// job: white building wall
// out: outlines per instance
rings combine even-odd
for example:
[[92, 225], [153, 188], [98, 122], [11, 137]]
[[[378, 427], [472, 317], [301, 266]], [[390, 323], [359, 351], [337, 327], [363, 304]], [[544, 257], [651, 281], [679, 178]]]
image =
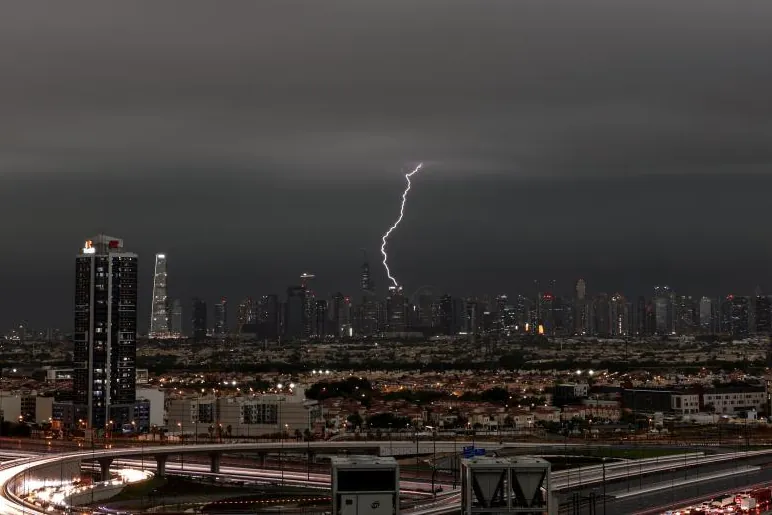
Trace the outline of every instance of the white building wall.
[[150, 401], [150, 424], [160, 427], [164, 426], [165, 422], [165, 395], [162, 390], [153, 388], [137, 388], [136, 393], [137, 399], [145, 399]]
[[21, 396], [16, 393], [5, 391], [0, 391], [0, 411], [2, 411], [3, 419], [6, 421], [14, 422], [14, 421], [18, 422], [18, 419], [21, 414], [21, 410], [22, 400]]
[[39, 396], [36, 398], [35, 421], [39, 423], [47, 423], [52, 420], [53, 411], [53, 407], [54, 397], [43, 397]]

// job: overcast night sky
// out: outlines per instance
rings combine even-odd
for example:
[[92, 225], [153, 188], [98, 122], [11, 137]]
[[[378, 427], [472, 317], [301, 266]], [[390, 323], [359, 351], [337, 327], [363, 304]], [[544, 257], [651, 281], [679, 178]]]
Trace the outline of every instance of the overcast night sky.
[[101, 231], [124, 239], [128, 248], [140, 254], [142, 311], [148, 314], [153, 252], [169, 253], [170, 296], [182, 298], [187, 320], [190, 296], [227, 296], [236, 304], [243, 296], [284, 291], [304, 270], [317, 273], [317, 293], [356, 293], [362, 247], [367, 248], [380, 291], [387, 285], [378, 255], [380, 236], [396, 216], [404, 179], [399, 171], [423, 160], [426, 168], [415, 178], [406, 216], [391, 243], [393, 270], [409, 292], [425, 283], [455, 294], [528, 292], [534, 278], [557, 279], [559, 293], [569, 293], [576, 278], [585, 277], [590, 292], [648, 293], [657, 282], [691, 294], [751, 293], [756, 285], [772, 292], [772, 166], [772, 38], [772, 4], [767, 0], [544, 1], [392, 0], [379, 2], [263, 0], [238, 2], [17, 2], [4, 8], [0, 25], [0, 329], [25, 318], [34, 325], [71, 327], [75, 256], [85, 238]]

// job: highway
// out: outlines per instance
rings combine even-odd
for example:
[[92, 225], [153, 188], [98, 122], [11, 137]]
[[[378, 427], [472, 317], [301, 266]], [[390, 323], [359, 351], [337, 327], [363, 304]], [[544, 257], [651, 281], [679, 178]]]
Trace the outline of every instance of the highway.
[[[173, 445], [148, 446], [136, 448], [100, 449], [33, 456], [17, 451], [0, 451], [4, 454], [20, 456], [20, 458], [0, 466], [0, 513], [13, 515], [20, 514], [41, 515], [46, 512], [37, 507], [24, 503], [9, 490], [9, 483], [15, 478], [31, 470], [60, 462], [92, 460], [102, 458], [124, 459], [133, 457], [135, 462], [137, 456], [149, 457], [188, 454], [284, 452], [304, 453], [310, 450], [319, 454], [364, 451], [382, 446], [394, 449], [393, 443], [349, 442], [310, 442], [302, 443], [294, 442], [233, 444]], [[423, 452], [451, 452], [471, 443], [465, 442], [419, 442], [419, 449]], [[275, 480], [282, 472], [261, 470], [257, 472], [253, 469], [242, 469], [246, 477], [271, 477]], [[308, 482], [306, 477], [291, 478], [299, 484]], [[416, 442], [407, 442], [403, 449], [416, 448]], [[236, 471], [226, 466], [227, 472], [221, 471], [221, 476]], [[409, 483], [404, 486], [408, 492], [415, 483]], [[285, 481], [291, 472], [285, 471]], [[167, 463], [172, 468], [176, 467], [174, 463]], [[148, 459], [148, 467], [153, 462]], [[197, 465], [207, 470], [205, 466]]]
[[[167, 445], [138, 448], [105, 449], [42, 455], [18, 451], [0, 451], [0, 455], [18, 459], [0, 466], [0, 513], [18, 514], [25, 513], [34, 515], [45, 513], [33, 507], [23, 505], [8, 491], [7, 486], [11, 480], [26, 471], [59, 462], [92, 460], [102, 458], [115, 458], [115, 465], [154, 468], [156, 455], [267, 452], [282, 448], [274, 443], [264, 444], [217, 444], [174, 446]], [[697, 467], [702, 470], [712, 466], [724, 466], [731, 460], [751, 460], [755, 458], [772, 459], [772, 449], [729, 453], [706, 456], [702, 453], [693, 453], [638, 460], [622, 461], [556, 472], [552, 476], [553, 491], [597, 489], [605, 477], [607, 488], [615, 482], [628, 480], [632, 477], [661, 475], [679, 470]], [[285, 484], [329, 488], [329, 475], [309, 474], [296, 471], [222, 466], [218, 475], [251, 480], [280, 482], [283, 474]], [[359, 448], [369, 448], [372, 444], [361, 442], [313, 442], [283, 446], [284, 451], [304, 452], [309, 448], [320, 455], [345, 446], [354, 451]], [[418, 515], [437, 515], [458, 510], [461, 502], [454, 492], [437, 501], [420, 507], [411, 512]], [[166, 466], [169, 473], [177, 473], [183, 466], [186, 473], [209, 474], [209, 466], [201, 463], [181, 463], [169, 461]], [[607, 505], [611, 502], [619, 503], [617, 508], [631, 506], [647, 497], [661, 502], [664, 494], [660, 491], [625, 497], [613, 501], [607, 497]], [[728, 477], [716, 477], [711, 483], [727, 482], [733, 486], [743, 477], [767, 477], [759, 472], [772, 473], [772, 469], [763, 469]], [[675, 501], [691, 494], [694, 484], [673, 485], [668, 491]], [[400, 487], [406, 492], [418, 493], [426, 491], [426, 483], [405, 480]], [[443, 485], [447, 493], [450, 485]], [[449, 442], [458, 448], [458, 442]], [[627, 511], [614, 511], [621, 514]]]
[[[420, 454], [431, 454], [458, 453], [465, 447], [472, 446], [481, 447], [491, 451], [502, 449], [538, 449], [540, 453], [549, 448], [583, 448], [585, 444], [576, 443], [512, 442], [505, 443], [469, 439], [447, 440], [433, 440], [429, 439], [409, 440], [331, 441], [301, 442], [291, 438], [280, 441], [239, 443], [165, 443], [149, 440], [131, 440], [117, 439], [93, 443], [97, 450], [106, 448], [123, 449], [129, 452], [156, 452], [164, 453], [163, 449], [194, 448], [206, 452], [232, 448], [247, 451], [273, 453], [305, 453], [309, 448], [318, 454], [364, 453], [375, 452], [382, 456], [400, 456]], [[51, 440], [7, 439], [0, 439], [0, 452], [7, 450], [24, 450], [25, 445], [30, 451], [51, 452], [73, 452], [92, 448], [92, 443]]]

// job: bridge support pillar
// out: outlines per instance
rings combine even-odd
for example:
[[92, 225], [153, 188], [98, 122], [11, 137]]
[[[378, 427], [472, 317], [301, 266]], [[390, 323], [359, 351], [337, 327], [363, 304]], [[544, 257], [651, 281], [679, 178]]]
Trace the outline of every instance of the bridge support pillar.
[[214, 452], [210, 454], [211, 463], [210, 461], [210, 472], [215, 473], [219, 473], [220, 471], [221, 453]]
[[155, 456], [156, 462], [156, 476], [160, 477], [164, 477], [165, 475], [166, 464], [168, 459], [168, 455], [164, 454]]
[[110, 478], [110, 467], [113, 461], [113, 458], [107, 457], [97, 459], [100, 466], [100, 481], [108, 481]]

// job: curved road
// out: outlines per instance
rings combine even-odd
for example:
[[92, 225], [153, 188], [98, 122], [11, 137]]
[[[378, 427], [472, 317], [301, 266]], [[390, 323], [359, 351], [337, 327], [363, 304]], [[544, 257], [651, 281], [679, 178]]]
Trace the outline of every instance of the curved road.
[[[343, 451], [353, 452], [378, 449], [388, 454], [390, 448], [401, 447], [406, 451], [415, 450], [416, 442], [301, 442], [275, 443], [221, 444], [186, 445], [163, 445], [129, 448], [107, 449], [95, 449], [88, 451], [69, 452], [17, 459], [0, 466], [0, 513], [12, 515], [50, 515], [41, 509], [25, 503], [10, 491], [9, 487], [14, 479], [23, 474], [49, 465], [74, 461], [85, 461], [103, 458], [126, 458], [144, 456], [165, 456], [182, 454], [242, 453], [284, 453], [313, 451], [319, 454], [336, 453]], [[419, 452], [455, 452], [471, 442], [445, 441], [419, 441]], [[498, 448], [503, 446], [494, 444], [487, 447]]]
[[[389, 443], [355, 442], [294, 442], [281, 444], [271, 443], [182, 445], [163, 445], [140, 448], [101, 449], [45, 455], [18, 459], [0, 466], [0, 513], [14, 515], [49, 515], [40, 508], [25, 504], [9, 490], [9, 484], [20, 475], [52, 464], [76, 461], [88, 461], [102, 458], [117, 459], [145, 456], [164, 456], [193, 453], [215, 454], [220, 453], [300, 452], [311, 450], [319, 454], [347, 451], [369, 450], [381, 445], [388, 447]], [[694, 462], [679, 455], [637, 461], [630, 471], [628, 462], [615, 462], [602, 466], [598, 465], [582, 468], [581, 480], [569, 471], [557, 472], [552, 475], [552, 483], [555, 490], [600, 482], [605, 474], [606, 480], [620, 477], [667, 469], [695, 466], [742, 457], [751, 457], [772, 454], [772, 448], [734, 455], [730, 453], [708, 456], [695, 453], [690, 456], [699, 457]], [[425, 505], [413, 513], [425, 514], [442, 513], [459, 508], [458, 501], [445, 500], [437, 505]], [[454, 449], [458, 450], [466, 442], [428, 442], [429, 447], [436, 447], [438, 452], [450, 452]], [[497, 447], [517, 447], [518, 445], [497, 445]]]

